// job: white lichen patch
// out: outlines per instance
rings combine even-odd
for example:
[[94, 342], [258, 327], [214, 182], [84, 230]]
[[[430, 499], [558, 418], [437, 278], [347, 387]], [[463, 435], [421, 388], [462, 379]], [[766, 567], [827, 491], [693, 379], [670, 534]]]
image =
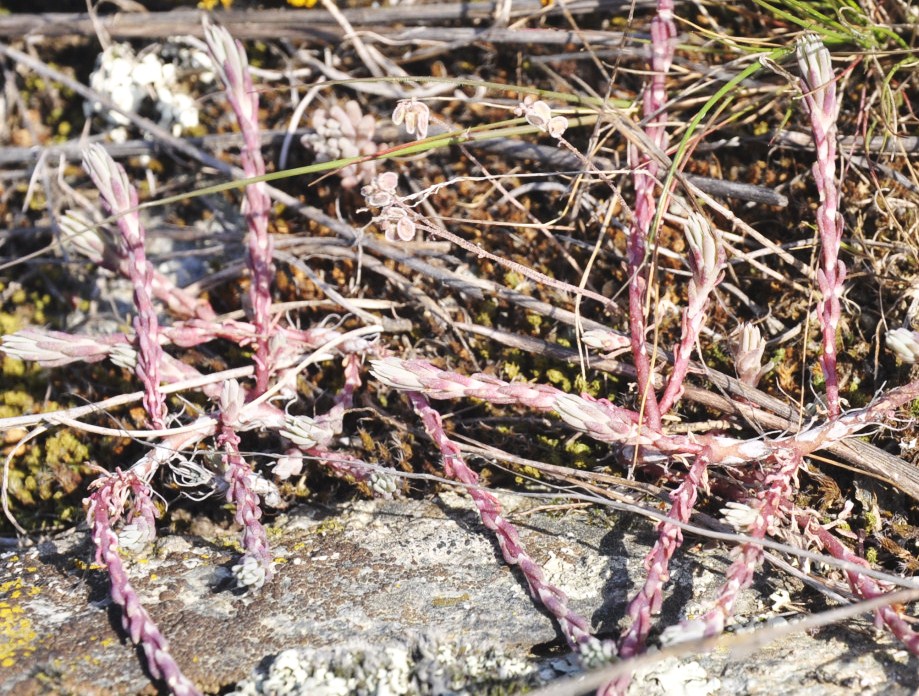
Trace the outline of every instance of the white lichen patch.
[[408, 644], [397, 644], [386, 646], [345, 646], [328, 649], [291, 649], [281, 652], [267, 668], [259, 670], [250, 678], [238, 684], [232, 694], [239, 696], [350, 696], [409, 696], [435, 694], [482, 694], [506, 692], [511, 684], [533, 684], [537, 678], [534, 665], [522, 659], [508, 656], [498, 649], [438, 641], [426, 636]]
[[674, 658], [667, 658], [647, 669], [637, 672], [627, 694], [647, 696], [651, 694], [666, 694], [666, 696], [708, 696], [719, 692], [721, 685], [719, 678], [709, 676], [704, 668], [697, 661], [680, 661]]
[[[205, 53], [188, 47], [170, 46], [158, 52], [148, 51], [137, 55], [129, 44], [113, 43], [97, 59], [96, 66], [90, 77], [90, 86], [125, 112], [141, 112], [146, 107], [152, 109], [161, 126], [168, 129], [177, 137], [199, 124], [199, 111], [195, 100], [181, 84], [180, 76], [190, 71], [199, 72], [211, 64]], [[114, 141], [123, 141], [127, 139], [126, 127], [130, 122], [126, 116], [107, 108], [100, 102], [86, 103], [86, 114], [98, 113], [115, 126], [109, 135]]]

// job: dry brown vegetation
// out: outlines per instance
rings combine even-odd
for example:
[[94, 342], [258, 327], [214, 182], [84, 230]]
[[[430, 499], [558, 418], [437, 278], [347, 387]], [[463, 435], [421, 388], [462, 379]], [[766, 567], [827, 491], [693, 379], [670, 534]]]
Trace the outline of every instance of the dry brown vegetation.
[[[577, 324], [628, 332], [626, 238], [632, 187], [624, 153], [641, 117], [637, 106], [646, 82], [647, 27], [655, 3], [583, 0], [554, 4], [523, 0], [504, 19], [485, 3], [353, 8], [344, 12], [361, 42], [341, 39], [349, 30], [329, 11], [244, 8], [213, 15], [247, 46], [260, 94], [265, 159], [277, 171], [286, 128], [303, 133], [315, 111], [354, 99], [374, 119], [380, 151], [411, 141], [388, 120], [402, 90], [426, 89], [436, 129], [460, 131], [509, 120], [526, 87], [546, 91], [542, 98], [569, 115], [569, 142], [607, 174], [601, 179], [535, 129], [424, 149], [378, 161], [376, 169], [399, 171], [403, 193], [438, 187], [420, 209], [430, 220], [493, 255], [612, 299], [607, 306], [539, 283], [493, 260], [433, 237], [399, 245], [383, 242], [356, 187], [346, 190], [335, 172], [276, 179], [274, 301], [302, 328], [340, 319], [344, 328], [379, 322], [390, 354], [424, 358], [450, 371], [545, 383], [638, 409], [628, 356], [579, 358]], [[799, 429], [824, 413], [815, 276], [818, 252], [812, 143], [789, 50], [804, 28], [822, 33], [839, 75], [840, 181], [845, 228], [842, 256], [848, 268], [838, 346], [841, 395], [850, 408], [866, 407], [881, 391], [919, 376], [885, 347], [884, 335], [897, 327], [919, 329], [919, 122], [916, 105], [916, 7], [901, 0], [798, 2], [678, 2], [679, 49], [667, 81], [669, 156], [678, 159], [674, 196], [696, 201], [687, 180], [709, 193], [720, 207], [706, 209], [728, 243], [728, 270], [713, 303], [682, 401], [664, 427], [673, 433], [688, 426], [744, 437]], [[103, 38], [160, 54], [173, 34], [201, 34], [197, 14], [190, 10], [174, 13], [100, 15], [97, 23], [15, 13], [0, 18], [5, 79], [0, 159], [0, 334], [32, 324], [82, 333], [124, 327], [129, 313], [112, 278], [60, 245], [59, 217], [97, 197], [79, 166], [80, 139], [99, 137], [140, 188], [142, 201], [155, 201], [225, 181], [240, 145], [223, 103], [192, 65], [177, 81], [200, 109], [200, 123], [177, 136], [134, 119], [124, 143], [105, 141], [112, 124], [82, 110], [85, 99], [69, 81], [87, 85]], [[919, 567], [919, 406], [903, 407], [892, 427], [809, 457], [794, 504], [830, 520], [852, 506], [841, 533], [854, 551], [890, 573], [913, 575]], [[653, 506], [681, 479], [681, 466], [634, 466], [633, 452], [575, 435], [549, 416], [483, 402], [449, 402], [448, 430], [474, 460], [488, 485], [546, 489], [572, 482], [601, 495], [612, 488]], [[20, 426], [4, 431], [12, 511], [31, 533], [74, 525], [94, 465], [127, 466], [139, 453], [138, 443], [64, 428], [15, 448], [27, 430]], [[145, 209], [154, 262], [185, 269], [218, 312], [237, 312], [247, 289], [237, 191], [224, 191]], [[370, 380], [346, 419], [347, 452], [359, 459], [401, 470], [441, 474], [429, 442], [403, 399]], [[48, 371], [4, 357], [0, 418], [91, 403], [136, 389], [131, 374], [103, 362]], [[686, 245], [678, 217], [664, 215], [652, 258], [649, 341], [661, 350], [656, 365], [665, 374], [687, 299]], [[753, 391], [733, 379], [732, 334], [742, 321], [755, 322], [767, 339], [773, 368]], [[354, 487], [316, 467], [278, 483], [284, 500], [355, 495]], [[250, 355], [226, 341], [175, 353], [205, 373], [242, 365]], [[299, 379], [305, 410], [325, 411], [342, 384], [339, 370], [314, 369]], [[730, 469], [712, 473], [711, 490], [697, 508], [715, 516], [739, 486]], [[243, 446], [257, 466], [267, 467], [277, 447], [271, 435], [248, 434]], [[89, 417], [98, 426], [143, 427], [140, 408]], [[170, 478], [159, 488], [173, 509], [196, 508]], [[296, 136], [288, 148], [287, 168], [314, 162]], [[727, 82], [758, 62], [761, 68], [718, 95]], [[321, 86], [321, 81], [375, 77], [382, 79]], [[291, 117], [306, 94], [311, 101], [297, 123]], [[402, 492], [413, 496], [427, 489], [405, 480]], [[137, 115], [157, 120], [152, 98]], [[173, 409], [204, 406], [174, 396]], [[386, 81], [402, 70], [418, 83]], [[819, 580], [839, 590], [841, 572]], [[424, 78], [458, 78], [456, 83], [425, 82]]]

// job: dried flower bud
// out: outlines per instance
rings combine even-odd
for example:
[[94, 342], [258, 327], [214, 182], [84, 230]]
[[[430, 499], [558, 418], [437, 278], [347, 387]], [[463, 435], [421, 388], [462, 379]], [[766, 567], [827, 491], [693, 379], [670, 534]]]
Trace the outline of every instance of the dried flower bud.
[[582, 333], [582, 341], [588, 346], [596, 349], [610, 352], [629, 348], [631, 339], [627, 336], [610, 331], [601, 329], [592, 329]]
[[904, 328], [899, 328], [887, 333], [886, 338], [886, 346], [902, 361], [908, 363], [914, 363], [919, 361], [919, 332], [914, 331]]
[[417, 376], [411, 372], [404, 366], [402, 361], [395, 358], [385, 358], [371, 361], [371, 373], [382, 383], [394, 389], [419, 391], [423, 390], [424, 386]]
[[59, 219], [59, 224], [62, 234], [62, 241], [73, 248], [76, 252], [87, 258], [95, 264], [102, 264], [106, 248], [106, 242], [100, 230], [87, 218], [77, 211], [69, 210]]
[[426, 138], [430, 119], [430, 111], [428, 106], [422, 102], [418, 102], [416, 98], [399, 100], [392, 116], [392, 120], [395, 125], [400, 125], [404, 122], [407, 133], [412, 134], [417, 134], [417, 139], [422, 140]]
[[746, 504], [734, 501], [729, 501], [720, 511], [725, 522], [730, 525], [736, 530], [740, 532], [746, 531], [756, 520], [759, 514], [757, 510]]
[[555, 138], [560, 138], [568, 126], [568, 120], [562, 116], [552, 116], [552, 111], [548, 104], [541, 100], [536, 100], [533, 95], [528, 95], [518, 106], [514, 113], [524, 116], [528, 123]]
[[227, 86], [231, 98], [241, 110], [241, 117], [250, 122], [257, 121], [258, 98], [251, 86], [247, 56], [244, 48], [240, 42], [234, 39], [224, 27], [210, 24], [205, 16], [204, 23], [204, 37], [213, 60], [215, 71], [223, 84]]
[[[45, 331], [34, 329], [25, 329], [14, 334], [6, 335], [0, 338], [0, 350], [7, 355], [21, 360], [34, 361], [45, 367], [53, 367], [65, 365], [76, 361], [95, 362], [105, 359], [112, 352], [113, 347], [97, 341], [89, 336], [72, 335], [63, 332]], [[119, 344], [124, 346], [130, 350], [126, 344]]]
[[89, 174], [100, 193], [109, 211], [114, 212], [122, 212], [136, 207], [138, 203], [135, 189], [130, 183], [124, 169], [114, 161], [101, 144], [95, 143], [84, 149], [83, 154], [84, 167]]
[[225, 381], [222, 386], [219, 402], [219, 406], [221, 411], [221, 417], [225, 423], [235, 426], [239, 424], [241, 412], [245, 404], [245, 393], [238, 381], [230, 379]]
[[109, 353], [109, 357], [112, 363], [118, 366], [132, 371], [136, 369], [137, 363], [137, 354], [136, 350], [126, 343], [113, 345]]

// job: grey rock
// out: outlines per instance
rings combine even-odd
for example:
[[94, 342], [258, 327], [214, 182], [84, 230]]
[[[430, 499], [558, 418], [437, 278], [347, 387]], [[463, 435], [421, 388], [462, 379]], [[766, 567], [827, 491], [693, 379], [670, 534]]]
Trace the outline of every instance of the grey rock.
[[[258, 593], [238, 595], [228, 570], [238, 558], [235, 534], [204, 523], [194, 526], [195, 536], [166, 535], [144, 554], [126, 556], [130, 578], [186, 674], [207, 692], [318, 694], [357, 693], [517, 693], [576, 669], [552, 620], [533, 603], [522, 577], [502, 561], [497, 545], [465, 497], [445, 492], [433, 500], [362, 501], [333, 508], [305, 507], [275, 521], [268, 530], [277, 562], [276, 576]], [[121, 630], [120, 615], [109, 601], [107, 576], [90, 565], [93, 552], [86, 531], [75, 531], [0, 558], [0, 694], [135, 694], [156, 692], [134, 648]], [[633, 684], [631, 694], [774, 694], [910, 693], [919, 684], [916, 661], [866, 620], [786, 640], [738, 660], [720, 653], [660, 664]], [[554, 583], [568, 593], [573, 608], [589, 619], [601, 634], [616, 635], [629, 596], [643, 579], [642, 561], [655, 536], [652, 525], [623, 515], [567, 510], [555, 513], [532, 511], [534, 500], [502, 495], [508, 519], [518, 524], [524, 545]], [[661, 628], [704, 609], [715, 595], [729, 559], [721, 548], [681, 552], [675, 562]], [[771, 614], [769, 596], [778, 586], [798, 589], [778, 576], [744, 594], [738, 619], [753, 622]]]

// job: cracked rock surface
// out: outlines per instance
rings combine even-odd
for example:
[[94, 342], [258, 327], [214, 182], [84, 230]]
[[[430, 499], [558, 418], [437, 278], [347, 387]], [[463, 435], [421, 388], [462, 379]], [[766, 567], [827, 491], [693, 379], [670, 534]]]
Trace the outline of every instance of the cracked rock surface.
[[[431, 500], [362, 501], [334, 507], [302, 507], [275, 521], [268, 531], [277, 563], [277, 576], [256, 595], [237, 594], [228, 570], [236, 558], [236, 534], [202, 523], [191, 536], [166, 535], [144, 554], [127, 557], [130, 578], [186, 674], [207, 692], [268, 693], [516, 693], [537, 687], [574, 668], [554, 623], [529, 598], [524, 579], [502, 561], [496, 544], [465, 497], [447, 492]], [[108, 579], [90, 564], [93, 552], [86, 531], [76, 531], [0, 556], [0, 694], [156, 694], [108, 599]], [[632, 694], [703, 694], [731, 693], [882, 694], [912, 693], [919, 684], [917, 661], [864, 620], [810, 634], [797, 634], [745, 657], [719, 653], [663, 663], [632, 685]], [[518, 525], [526, 548], [601, 635], [616, 635], [629, 596], [643, 576], [641, 563], [655, 535], [651, 524], [625, 515], [567, 510], [557, 512], [533, 511], [535, 500], [502, 495], [508, 518]], [[715, 596], [729, 558], [722, 546], [678, 554], [660, 626], [701, 610]], [[745, 595], [737, 616], [748, 622], [770, 617], [773, 591], [794, 585], [767, 567], [764, 580]]]

